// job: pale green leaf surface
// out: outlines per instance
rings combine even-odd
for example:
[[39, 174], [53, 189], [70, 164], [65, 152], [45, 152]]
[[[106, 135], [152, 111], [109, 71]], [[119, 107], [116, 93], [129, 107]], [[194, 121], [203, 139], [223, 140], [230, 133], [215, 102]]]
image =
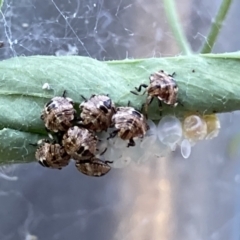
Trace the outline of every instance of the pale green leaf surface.
[[3, 128], [5, 129], [0, 130], [0, 140], [1, 138], [0, 147], [0, 165], [2, 164], [6, 164], [26, 162], [30, 162], [35, 161], [35, 156], [34, 156], [36, 148], [36, 147], [30, 145], [30, 143], [37, 143], [37, 141], [42, 137], [40, 136], [41, 135], [24, 132], [19, 131], [7, 128]]
[[[186, 56], [181, 57], [144, 59], [101, 62], [87, 57], [73, 56], [58, 57], [52, 56], [42, 56], [22, 57], [14, 58], [0, 62], [0, 128], [9, 128], [24, 131], [30, 133], [44, 133], [44, 126], [40, 118], [41, 110], [46, 102], [54, 96], [62, 94], [64, 90], [67, 90], [67, 95], [72, 98], [76, 103], [76, 107], [81, 101], [81, 94], [87, 97], [93, 94], [109, 94], [117, 105], [127, 105], [129, 99], [134, 107], [140, 108], [146, 99], [146, 95], [142, 96], [135, 96], [129, 92], [142, 83], [148, 83], [149, 74], [162, 69], [170, 73], [176, 72], [175, 78], [179, 87], [179, 99], [183, 105], [175, 108], [164, 106], [162, 115], [171, 113], [180, 117], [189, 112], [199, 112], [205, 114], [216, 112], [226, 112], [240, 109], [240, 86], [239, 67], [240, 53], [229, 53], [227, 54], [215, 54]], [[150, 106], [149, 117], [154, 120], [159, 120], [161, 116], [155, 100], [151, 108]], [[43, 83], [49, 83], [53, 90], [42, 90]], [[9, 144], [9, 148], [14, 148], [14, 145]], [[2, 145], [0, 142], [0, 153], [2, 149]]]

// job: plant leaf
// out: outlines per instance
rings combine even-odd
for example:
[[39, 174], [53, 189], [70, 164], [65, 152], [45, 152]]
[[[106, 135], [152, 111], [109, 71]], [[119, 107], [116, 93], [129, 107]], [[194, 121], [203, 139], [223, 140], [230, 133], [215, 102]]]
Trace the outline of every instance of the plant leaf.
[[3, 164], [30, 162], [35, 161], [35, 156], [34, 156], [36, 148], [36, 147], [30, 145], [30, 143], [37, 143], [37, 142], [41, 137], [39, 135], [15, 130], [7, 128], [3, 128], [5, 129], [0, 130], [0, 165]]
[[[176, 72], [175, 78], [179, 87], [179, 99], [183, 106], [179, 105], [175, 108], [164, 105], [162, 115], [167, 114], [174, 114], [180, 117], [190, 112], [198, 112], [204, 114], [210, 114], [214, 112], [223, 112], [232, 111], [240, 109], [240, 85], [239, 68], [240, 52], [235, 53], [198, 55], [173, 57], [169, 58], [158, 58], [131, 60], [101, 62], [87, 57], [73, 56], [56, 57], [54, 56], [43, 56], [21, 57], [0, 61], [0, 129], [7, 128], [24, 131], [29, 134], [34, 133], [45, 133], [44, 126], [40, 118], [41, 110], [46, 102], [51, 98], [58, 95], [62, 95], [63, 91], [67, 89], [67, 96], [73, 99], [77, 105], [82, 101], [80, 95], [87, 97], [93, 94], [109, 94], [117, 105], [127, 105], [129, 99], [133, 107], [140, 109], [146, 99], [146, 95], [142, 96], [136, 96], [129, 92], [142, 83], [149, 83], [148, 79], [150, 74], [162, 69], [170, 73]], [[161, 116], [155, 100], [149, 109], [149, 118], [155, 120], [159, 120]], [[52, 90], [42, 90], [43, 83], [47, 83], [51, 86]], [[8, 147], [14, 148], [14, 144]], [[3, 144], [1, 139], [0, 145]], [[31, 149], [27, 146], [27, 150]]]

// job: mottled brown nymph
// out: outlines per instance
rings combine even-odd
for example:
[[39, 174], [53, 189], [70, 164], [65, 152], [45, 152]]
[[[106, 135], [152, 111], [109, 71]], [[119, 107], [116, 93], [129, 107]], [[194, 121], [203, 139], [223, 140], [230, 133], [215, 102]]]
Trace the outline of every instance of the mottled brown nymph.
[[112, 120], [113, 124], [116, 129], [110, 134], [109, 138], [114, 138], [117, 134], [121, 139], [125, 140], [129, 140], [127, 147], [131, 146], [135, 146], [134, 138], [143, 138], [146, 133], [147, 129], [149, 128], [147, 124], [146, 119], [143, 114], [131, 107], [118, 107], [116, 110], [116, 114], [113, 115]]
[[60, 144], [56, 143], [51, 143], [47, 140], [43, 139], [44, 140], [40, 140], [37, 145], [39, 145], [36, 151], [35, 156], [39, 163], [40, 164], [44, 167], [47, 167], [55, 169], [60, 169], [68, 165], [70, 161], [70, 157], [65, 150]]
[[93, 132], [81, 127], [75, 126], [70, 128], [69, 128], [67, 132], [63, 135], [62, 141], [62, 145], [63, 145], [67, 153], [75, 160], [87, 160], [93, 157], [95, 154], [97, 150], [97, 141], [98, 141], [97, 137]]
[[77, 161], [76, 164], [77, 169], [82, 173], [86, 175], [95, 177], [99, 177], [103, 176], [109, 172], [111, 168], [108, 164], [109, 163], [113, 163], [108, 161], [103, 161], [95, 157], [91, 158], [93, 159], [82, 161]]
[[80, 124], [90, 130], [92, 130], [98, 132], [102, 131], [106, 131], [109, 126], [110, 128], [112, 116], [115, 112], [115, 106], [111, 99], [108, 96], [104, 95], [92, 95], [88, 100], [83, 97], [85, 101], [79, 105], [81, 111], [80, 118], [81, 119]]
[[72, 126], [72, 123], [75, 117], [75, 113], [76, 113], [75, 109], [73, 107], [73, 103], [72, 99], [66, 97], [66, 92], [65, 90], [62, 97], [60, 97], [60, 96], [52, 98], [45, 106], [43, 110], [41, 115], [41, 119], [44, 121], [46, 129], [53, 132], [57, 132], [61, 131], [64, 132], [68, 130], [68, 128]]
[[[159, 101], [159, 105], [161, 108], [161, 103], [163, 102], [168, 105], [174, 106], [174, 108], [178, 104], [177, 100], [178, 88], [177, 84], [173, 77], [174, 73], [172, 75], [167, 73], [162, 70], [150, 75], [149, 79], [150, 81], [150, 85], [142, 84], [137, 88], [138, 87], [134, 88], [139, 92], [140, 92], [142, 87], [147, 89], [143, 92], [142, 96], [143, 95], [147, 92], [148, 96], [145, 105], [144, 109], [147, 114], [148, 106], [152, 101], [154, 97], [157, 97]], [[136, 95], [140, 95], [132, 90], [131, 93], [135, 94]]]

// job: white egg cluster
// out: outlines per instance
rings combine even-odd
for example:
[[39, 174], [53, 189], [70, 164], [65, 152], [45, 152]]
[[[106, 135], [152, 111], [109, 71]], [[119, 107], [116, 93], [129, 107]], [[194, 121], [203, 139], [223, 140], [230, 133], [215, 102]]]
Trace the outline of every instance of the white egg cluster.
[[[110, 139], [108, 142], [104, 141], [100, 142], [99, 147], [98, 145], [99, 152], [107, 148], [106, 152], [102, 157], [106, 160], [110, 159], [114, 162], [110, 164], [112, 168], [122, 168], [130, 164], [131, 160], [137, 163], [142, 163], [151, 159], [166, 157], [170, 152], [175, 150], [179, 146], [183, 158], [187, 159], [191, 153], [191, 149], [197, 141], [210, 139], [217, 136], [220, 128], [220, 123], [216, 115], [207, 115], [202, 117], [197, 115], [191, 115], [180, 121], [177, 117], [168, 115], [162, 118], [157, 125], [153, 121], [149, 120], [148, 121], [149, 128], [143, 140], [137, 139], [136, 142], [136, 146], [128, 149], [125, 142], [119, 138]], [[108, 134], [108, 132], [99, 135], [100, 138], [105, 139]]]
[[184, 137], [190, 141], [192, 145], [201, 140], [207, 139], [205, 140], [211, 139], [217, 136], [219, 132], [220, 128], [220, 122], [217, 116], [218, 115], [213, 114], [211, 115], [206, 115], [202, 116], [198, 115], [190, 115], [186, 117], [183, 121], [183, 133]]
[[[146, 161], [149, 159], [164, 156], [170, 150], [165, 147], [158, 139], [157, 128], [156, 124], [152, 120], [148, 120], [149, 129], [143, 139], [135, 139], [136, 146], [132, 147], [126, 147], [126, 141], [119, 138], [110, 139], [109, 141], [101, 141], [98, 147], [100, 153], [103, 149], [107, 148], [106, 153], [102, 156], [105, 160], [112, 159], [113, 163], [108, 165], [114, 168], [122, 168], [130, 164], [131, 161], [136, 161], [134, 162], [141, 163]], [[99, 137], [100, 139], [104, 139], [108, 136], [108, 132], [100, 134]]]

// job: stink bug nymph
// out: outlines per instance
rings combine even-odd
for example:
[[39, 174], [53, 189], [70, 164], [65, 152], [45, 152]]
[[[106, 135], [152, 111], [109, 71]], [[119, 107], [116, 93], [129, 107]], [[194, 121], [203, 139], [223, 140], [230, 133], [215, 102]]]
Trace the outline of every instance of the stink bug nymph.
[[110, 135], [108, 139], [111, 138], [115, 137], [117, 134], [121, 139], [125, 140], [129, 140], [127, 147], [131, 146], [135, 146], [134, 138], [143, 138], [147, 131], [149, 127], [148, 127], [145, 116], [138, 111], [131, 107], [118, 107], [116, 110], [116, 114], [113, 115], [112, 120], [113, 124], [116, 129]]
[[111, 168], [108, 164], [109, 163], [113, 163], [109, 161], [103, 161], [95, 157], [94, 157], [89, 160], [81, 161], [77, 161], [75, 165], [76, 165], [77, 169], [82, 173], [86, 175], [95, 177], [99, 177], [103, 176], [109, 172]]
[[68, 130], [68, 128], [72, 126], [72, 123], [75, 117], [76, 111], [73, 106], [73, 102], [72, 99], [66, 97], [66, 92], [65, 90], [62, 97], [60, 97], [60, 96], [52, 98], [45, 106], [43, 110], [41, 115], [41, 119], [44, 121], [46, 129], [53, 132], [57, 132], [61, 131], [64, 132]]
[[111, 99], [106, 95], [92, 95], [88, 100], [86, 99], [82, 96], [85, 101], [81, 103], [79, 107], [81, 111], [80, 118], [81, 119], [80, 124], [87, 128], [87, 129], [95, 131], [95, 132], [106, 131], [109, 126], [110, 128], [112, 116], [115, 112], [115, 106]]
[[35, 156], [41, 166], [42, 165], [43, 167], [47, 167], [55, 169], [60, 169], [68, 165], [70, 161], [70, 157], [65, 150], [60, 144], [56, 143], [51, 143], [47, 140], [43, 139], [44, 140], [40, 140], [37, 144], [32, 144], [33, 146], [38, 145], [38, 147], [36, 151]]
[[[177, 100], [178, 88], [177, 84], [173, 77], [175, 73], [171, 74], [166, 73], [162, 70], [150, 75], [149, 79], [150, 81], [149, 85], [145, 84], [141, 84], [138, 88], [136, 87], [137, 92], [140, 92], [142, 87], [147, 89], [143, 92], [142, 96], [143, 95], [147, 92], [148, 96], [144, 107], [145, 113], [147, 113], [148, 107], [148, 106], [152, 101], [154, 97], [157, 97], [159, 102], [159, 106], [161, 107], [161, 103], [163, 102], [168, 105], [175, 106], [173, 107], [177, 106], [178, 102]], [[132, 90], [131, 93], [132, 93], [136, 95], [140, 95]]]
[[97, 150], [97, 143], [98, 139], [94, 132], [90, 131], [87, 129], [81, 127], [75, 126], [70, 128], [69, 128], [67, 132], [63, 135], [62, 141], [62, 145], [63, 145], [67, 153], [75, 160], [87, 160], [94, 156]]

